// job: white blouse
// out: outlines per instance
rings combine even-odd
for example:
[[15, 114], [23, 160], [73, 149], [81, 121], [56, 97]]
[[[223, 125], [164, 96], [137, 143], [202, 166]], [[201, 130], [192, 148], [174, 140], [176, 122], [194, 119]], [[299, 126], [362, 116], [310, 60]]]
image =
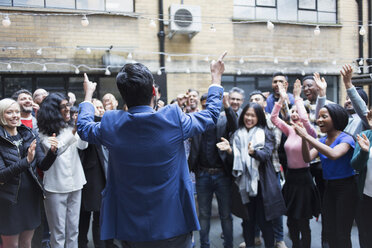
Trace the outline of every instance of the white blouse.
[[[81, 140], [78, 134], [72, 135], [72, 127], [68, 127], [63, 129], [57, 137], [58, 143], [58, 147], [57, 158], [48, 171], [44, 171], [44, 176], [43, 181], [45, 190], [54, 193], [67, 193], [82, 189], [84, 184], [86, 184], [86, 180], [78, 152], [78, 148], [82, 150], [86, 149], [88, 147], [88, 143]], [[41, 142], [45, 151], [49, 151], [50, 145], [48, 142], [48, 136], [40, 133], [39, 134]]]

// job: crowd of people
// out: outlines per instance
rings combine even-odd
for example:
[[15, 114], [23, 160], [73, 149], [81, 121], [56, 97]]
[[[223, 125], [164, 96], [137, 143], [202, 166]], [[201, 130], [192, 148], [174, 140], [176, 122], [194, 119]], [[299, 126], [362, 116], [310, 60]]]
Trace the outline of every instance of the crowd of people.
[[[281, 73], [274, 73], [272, 80], [272, 92], [246, 92], [236, 86], [224, 94], [220, 79], [224, 70], [223, 56], [211, 63], [212, 83], [207, 93], [200, 96], [198, 90], [190, 89], [167, 105], [160, 99], [160, 88], [155, 86], [151, 72], [142, 64], [128, 64], [123, 67], [117, 77], [117, 87], [126, 105], [119, 110], [116, 97], [108, 92], [101, 100], [92, 97], [96, 87], [86, 74], [84, 80], [85, 101], [76, 107], [74, 93], [49, 93], [43, 89], [37, 89], [33, 94], [24, 88], [15, 92], [12, 97], [0, 100], [0, 231], [2, 248], [84, 248], [88, 247], [88, 232], [92, 218], [92, 232], [94, 248], [117, 247], [118, 241], [122, 247], [190, 248], [192, 244], [192, 231], [199, 230], [201, 248], [210, 248], [209, 232], [213, 197], [217, 199], [219, 217], [221, 221], [223, 244], [225, 248], [233, 248], [233, 214], [241, 219], [244, 242], [238, 246], [251, 248], [263, 244], [268, 248], [311, 248], [310, 219], [320, 217], [322, 222], [322, 248], [351, 248], [351, 230], [354, 220], [357, 224], [360, 248], [372, 247], [372, 172], [370, 156], [372, 113], [368, 111], [368, 97], [364, 90], [353, 85], [351, 79], [353, 71], [351, 65], [345, 65], [340, 72], [348, 96], [343, 107], [326, 99], [327, 82], [317, 73], [293, 82], [293, 94], [288, 92], [288, 77]], [[287, 216], [287, 224], [292, 244], [284, 244], [283, 215]], [[242, 106], [247, 95], [249, 104]], [[194, 188], [190, 173], [195, 177]]]

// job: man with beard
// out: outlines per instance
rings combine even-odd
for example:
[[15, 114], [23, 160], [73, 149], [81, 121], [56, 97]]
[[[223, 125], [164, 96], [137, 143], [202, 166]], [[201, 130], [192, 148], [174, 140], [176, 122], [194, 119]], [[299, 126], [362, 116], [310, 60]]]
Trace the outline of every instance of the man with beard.
[[32, 93], [29, 91], [25, 89], [21, 89], [16, 92], [12, 95], [12, 98], [16, 101], [17, 101], [20, 106], [21, 114], [21, 121], [25, 126], [29, 127], [34, 130], [37, 130], [37, 123], [36, 119], [33, 115], [32, 117], [33, 106], [33, 102]]
[[193, 89], [189, 89], [187, 93], [187, 98], [188, 96], [186, 110], [187, 113], [191, 113], [199, 111], [198, 107], [199, 101], [199, 93], [198, 91]]

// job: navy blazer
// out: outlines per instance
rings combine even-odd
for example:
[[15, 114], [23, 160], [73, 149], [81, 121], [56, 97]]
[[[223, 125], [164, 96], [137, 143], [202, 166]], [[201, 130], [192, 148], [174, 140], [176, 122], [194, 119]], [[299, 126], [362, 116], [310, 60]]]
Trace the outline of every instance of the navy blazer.
[[110, 154], [107, 183], [103, 193], [101, 212], [101, 239], [105, 240], [113, 238], [135, 242], [161, 240], [188, 233], [200, 228], [196, 214], [192, 183], [189, 175], [184, 146], [184, 140], [205, 131], [208, 125], [213, 125], [217, 121], [222, 103], [223, 88], [214, 86], [209, 88], [206, 110], [189, 114], [184, 114], [176, 104], [169, 105], [156, 112], [149, 106], [138, 106], [130, 108], [128, 112], [120, 111], [106, 111], [100, 123], [94, 123], [94, 106], [90, 103], [86, 102], [79, 104], [78, 133], [82, 139], [89, 142], [106, 146]]

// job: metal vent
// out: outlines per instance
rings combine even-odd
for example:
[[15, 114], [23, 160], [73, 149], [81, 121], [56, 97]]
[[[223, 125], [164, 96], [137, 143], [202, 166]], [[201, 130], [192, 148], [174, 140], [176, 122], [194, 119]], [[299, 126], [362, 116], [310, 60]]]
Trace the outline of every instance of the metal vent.
[[176, 11], [174, 17], [174, 21], [179, 27], [183, 27], [184, 28], [188, 27], [192, 24], [193, 18], [192, 14], [189, 10], [185, 9], [180, 9]]

